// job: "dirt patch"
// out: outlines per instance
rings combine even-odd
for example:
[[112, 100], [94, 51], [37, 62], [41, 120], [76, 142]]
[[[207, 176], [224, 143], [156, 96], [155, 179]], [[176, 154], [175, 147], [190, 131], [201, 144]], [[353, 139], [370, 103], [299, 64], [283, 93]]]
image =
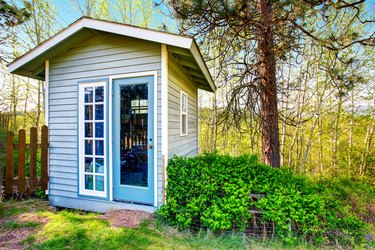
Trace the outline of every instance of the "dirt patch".
[[23, 249], [26, 247], [21, 244], [21, 241], [25, 239], [29, 236], [33, 234], [36, 230], [33, 228], [17, 228], [19, 229], [9, 230], [4, 232], [0, 232], [0, 249]]
[[368, 204], [367, 203], [366, 210], [367, 214], [366, 214], [365, 218], [362, 218], [368, 223], [374, 223], [375, 221], [375, 202], [372, 203]]
[[[22, 241], [36, 232], [36, 227], [40, 225], [48, 223], [49, 219], [48, 218], [38, 214], [28, 213], [23, 213], [25, 214], [20, 214], [6, 218], [0, 221], [0, 249], [25, 249], [26, 246], [22, 244]], [[6, 228], [5, 224], [6, 225], [10, 223], [16, 228]]]
[[[35, 225], [48, 223], [49, 219], [46, 217], [40, 214], [30, 213], [22, 213], [17, 215], [16, 215], [4, 218], [5, 219], [0, 220], [0, 227], [4, 226], [5, 225], [10, 222], [12, 222], [22, 225], [20, 226], [21, 228], [23, 224], [30, 225], [30, 223], [35, 223]], [[4, 231], [0, 229], [0, 232]], [[0, 242], [1, 244], [1, 239]]]
[[145, 220], [151, 218], [151, 214], [143, 211], [133, 210], [115, 210], [113, 211], [108, 212], [105, 214], [100, 216], [99, 218], [108, 220], [111, 224], [112, 226], [116, 227], [120, 227], [133, 228], [137, 227]]
[[49, 220], [48, 218], [39, 214], [31, 213], [24, 213], [16, 216], [16, 221], [19, 222], [24, 223], [29, 222], [33, 222], [41, 224], [45, 224], [50, 221]]
[[45, 224], [49, 222], [49, 218], [46, 217], [40, 214], [36, 214], [31, 212], [22, 213], [7, 217], [0, 220], [0, 250], [5, 249], [24, 249], [28, 246], [22, 244], [22, 241], [36, 232], [36, 228], [40, 225]]

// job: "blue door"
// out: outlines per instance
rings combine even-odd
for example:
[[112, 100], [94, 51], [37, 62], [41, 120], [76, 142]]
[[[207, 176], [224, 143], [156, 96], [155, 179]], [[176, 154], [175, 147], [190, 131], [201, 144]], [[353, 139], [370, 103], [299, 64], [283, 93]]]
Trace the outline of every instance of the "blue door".
[[114, 200], [126, 201], [145, 204], [153, 204], [154, 200], [154, 137], [153, 131], [154, 125], [154, 115], [153, 108], [154, 98], [153, 87], [154, 81], [153, 76], [147, 76], [143, 77], [139, 77], [116, 79], [113, 80], [113, 178], [113, 196]]

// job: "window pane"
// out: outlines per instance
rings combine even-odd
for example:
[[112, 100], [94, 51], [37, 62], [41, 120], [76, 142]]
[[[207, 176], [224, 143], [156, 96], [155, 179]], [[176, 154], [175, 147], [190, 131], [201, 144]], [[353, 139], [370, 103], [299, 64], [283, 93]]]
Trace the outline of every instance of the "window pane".
[[93, 172], [93, 158], [87, 157], [85, 157], [85, 171], [88, 172]]
[[138, 99], [136, 100], [131, 100], [131, 107], [134, 108], [138, 108], [139, 104], [139, 100]]
[[85, 120], [93, 120], [93, 106], [91, 105], [85, 105]]
[[140, 100], [140, 106], [148, 106], [148, 100]]
[[95, 186], [95, 190], [100, 191], [104, 191], [104, 176], [96, 176], [95, 179], [96, 177]]
[[92, 87], [89, 87], [85, 88], [85, 103], [93, 102], [93, 89]]
[[104, 159], [102, 158], [95, 158], [95, 173], [104, 173]]
[[102, 104], [98, 105], [95, 105], [95, 119], [98, 120], [103, 120], [104, 116], [104, 105]]
[[104, 142], [105, 128], [104, 124], [106, 118], [105, 116], [104, 103], [106, 100], [105, 93], [105, 86], [100, 86], [86, 85], [84, 88], [84, 100], [80, 99], [80, 104], [83, 109], [83, 117], [84, 119], [79, 126], [83, 126], [84, 131], [80, 135], [80, 143], [84, 143], [84, 146], [82, 154], [84, 154], [81, 159], [84, 161], [84, 165], [80, 169], [83, 173], [84, 188], [87, 190], [91, 190], [101, 192], [105, 191], [105, 162], [104, 153], [106, 149]]
[[92, 190], [93, 190], [93, 175], [85, 175], [85, 189]]
[[[148, 187], [148, 151], [147, 147], [148, 127], [147, 102], [142, 100], [148, 100], [148, 86], [145, 84], [140, 84], [138, 85], [126, 85], [120, 86], [120, 112], [116, 114], [120, 117], [120, 129], [119, 134], [121, 141], [118, 153], [120, 160], [120, 164], [117, 175], [120, 175], [120, 184]], [[146, 106], [139, 107], [140, 104]]]
[[104, 87], [96, 87], [95, 90], [95, 102], [103, 102], [104, 100]]
[[182, 116], [181, 123], [182, 121], [181, 127], [182, 125], [181, 129], [181, 133], [183, 134], [186, 134], [186, 116], [184, 113]]
[[91, 122], [87, 122], [89, 123], [85, 123], [85, 137], [93, 137], [93, 123]]
[[181, 108], [182, 112], [186, 112], [187, 98], [185, 94], [182, 94], [181, 97]]
[[91, 140], [85, 140], [85, 155], [92, 155], [93, 153], [93, 141]]
[[104, 144], [103, 140], [96, 140], [95, 143], [95, 153], [96, 155], [100, 155], [100, 156], [104, 155]]
[[95, 125], [95, 137], [99, 138], [103, 138], [104, 136], [104, 123], [102, 122], [96, 122]]

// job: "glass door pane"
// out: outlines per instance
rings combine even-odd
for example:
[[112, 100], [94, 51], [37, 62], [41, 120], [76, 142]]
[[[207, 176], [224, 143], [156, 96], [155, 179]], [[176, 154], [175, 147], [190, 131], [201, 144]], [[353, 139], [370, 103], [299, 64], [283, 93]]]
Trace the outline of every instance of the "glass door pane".
[[148, 129], [148, 88], [147, 84], [140, 84], [138, 85], [124, 85], [120, 86], [120, 166], [120, 185], [129, 185], [147, 187], [148, 185], [148, 151], [147, 147]]

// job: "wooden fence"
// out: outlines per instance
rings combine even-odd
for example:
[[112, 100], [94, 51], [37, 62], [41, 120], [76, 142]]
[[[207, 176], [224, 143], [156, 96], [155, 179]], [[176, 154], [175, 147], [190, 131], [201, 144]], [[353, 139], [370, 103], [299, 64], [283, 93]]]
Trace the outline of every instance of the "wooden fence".
[[[12, 132], [8, 132], [6, 138], [5, 150], [6, 154], [5, 160], [5, 195], [11, 195], [16, 194], [21, 195], [35, 192], [39, 184], [42, 190], [47, 190], [48, 186], [48, 126], [42, 126], [41, 133], [41, 143], [38, 145], [37, 128], [33, 127], [30, 130], [30, 143], [26, 145], [26, 131], [23, 129], [19, 130], [18, 135], [18, 143], [14, 144], [14, 136]], [[41, 148], [41, 177], [37, 178], [37, 160], [38, 148]], [[29, 149], [29, 177], [26, 177], [26, 150]], [[15, 164], [14, 154], [17, 149], [18, 151], [18, 162]], [[15, 176], [15, 172], [17, 172], [17, 176]]]

